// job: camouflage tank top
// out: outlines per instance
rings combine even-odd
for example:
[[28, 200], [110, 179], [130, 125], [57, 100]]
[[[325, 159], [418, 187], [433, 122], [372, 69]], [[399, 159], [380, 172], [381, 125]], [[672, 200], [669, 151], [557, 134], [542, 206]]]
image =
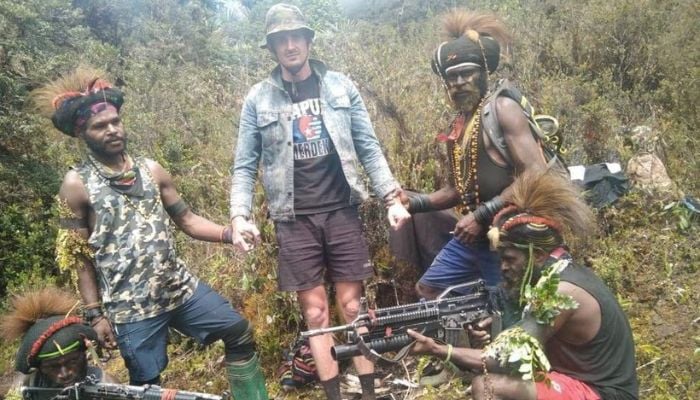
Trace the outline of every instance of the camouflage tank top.
[[95, 225], [87, 243], [95, 250], [95, 267], [103, 304], [110, 319], [116, 323], [125, 323], [143, 320], [173, 309], [180, 305], [193, 294], [198, 280], [187, 271], [185, 264], [176, 254], [174, 237], [169, 225], [170, 219], [163, 207], [159, 189], [146, 165], [146, 159], [136, 158], [133, 164], [144, 190], [136, 195], [128, 195], [117, 190], [110, 185], [109, 174], [101, 164], [93, 160], [87, 160], [76, 169], [86, 187], [90, 203], [96, 214]]

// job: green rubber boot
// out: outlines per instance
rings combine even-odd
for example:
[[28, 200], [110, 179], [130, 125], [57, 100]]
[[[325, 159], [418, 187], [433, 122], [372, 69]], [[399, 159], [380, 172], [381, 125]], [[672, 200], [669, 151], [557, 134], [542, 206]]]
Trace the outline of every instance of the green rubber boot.
[[249, 360], [232, 362], [227, 363], [227, 371], [232, 395], [235, 400], [268, 400], [268, 396], [265, 384], [265, 379], [259, 365], [258, 357], [256, 352]]

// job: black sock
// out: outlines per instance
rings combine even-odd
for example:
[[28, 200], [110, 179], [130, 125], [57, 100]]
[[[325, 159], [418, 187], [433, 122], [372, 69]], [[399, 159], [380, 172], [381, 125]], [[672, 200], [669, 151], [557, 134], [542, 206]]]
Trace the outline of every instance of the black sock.
[[325, 392], [326, 396], [328, 400], [342, 400], [341, 396], [340, 387], [340, 380], [338, 374], [336, 376], [328, 380], [320, 382]]
[[375, 376], [374, 373], [368, 373], [370, 374], [359, 375], [359, 378], [362, 390], [362, 400], [375, 400], [375, 393], [374, 380]]

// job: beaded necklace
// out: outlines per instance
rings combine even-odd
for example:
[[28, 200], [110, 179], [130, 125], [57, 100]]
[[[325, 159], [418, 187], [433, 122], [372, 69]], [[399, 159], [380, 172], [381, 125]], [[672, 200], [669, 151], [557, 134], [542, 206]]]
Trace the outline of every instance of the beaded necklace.
[[[149, 220], [156, 210], [158, 205], [157, 201], [154, 203], [150, 210], [141, 210], [140, 207], [131, 200], [129, 195], [113, 187], [112, 182], [117, 181], [130, 181], [133, 185], [136, 176], [133, 170], [136, 165], [132, 158], [128, 155], [124, 153], [123, 157], [125, 164], [122, 171], [116, 173], [110, 168], [93, 158], [93, 155], [88, 155], [88, 159], [93, 166], [97, 171], [99, 177], [107, 187], [121, 196], [130, 207], [138, 214], [146, 220]], [[149, 173], [147, 167], [139, 168], [146, 173]], [[155, 189], [159, 192], [157, 184]]]
[[[460, 202], [456, 207], [457, 211], [463, 215], [473, 211], [480, 202], [479, 195], [479, 187], [477, 179], [478, 137], [480, 131], [481, 113], [486, 95], [480, 102], [463, 135], [461, 143], [453, 142], [452, 146], [451, 157], [452, 172], [454, 179], [455, 187], [460, 195]], [[473, 188], [472, 193], [467, 193], [468, 188]], [[464, 119], [464, 114], [460, 113], [458, 117]], [[466, 169], [466, 177], [463, 177], [463, 169]], [[468, 151], [469, 158], [465, 157]]]

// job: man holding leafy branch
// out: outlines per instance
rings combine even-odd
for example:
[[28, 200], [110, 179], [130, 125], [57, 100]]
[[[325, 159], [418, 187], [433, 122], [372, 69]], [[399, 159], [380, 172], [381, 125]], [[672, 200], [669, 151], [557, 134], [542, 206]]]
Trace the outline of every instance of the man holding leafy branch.
[[[500, 252], [504, 288], [512, 301], [519, 303], [523, 311], [521, 322], [500, 334], [494, 341], [483, 349], [457, 348], [440, 344], [414, 331], [408, 331], [417, 341], [413, 352], [430, 354], [452, 362], [461, 368], [483, 371], [472, 380], [473, 399], [637, 399], [638, 395], [633, 338], [628, 321], [614, 295], [591, 269], [574, 264], [563, 239], [574, 233], [583, 235], [594, 218], [572, 186], [556, 172], [549, 171], [523, 174], [515, 182], [507, 206], [494, 217], [493, 227], [489, 233], [490, 244]], [[481, 331], [472, 331], [487, 344], [490, 338]]]

